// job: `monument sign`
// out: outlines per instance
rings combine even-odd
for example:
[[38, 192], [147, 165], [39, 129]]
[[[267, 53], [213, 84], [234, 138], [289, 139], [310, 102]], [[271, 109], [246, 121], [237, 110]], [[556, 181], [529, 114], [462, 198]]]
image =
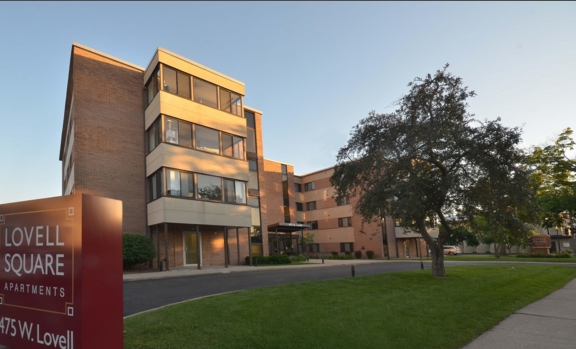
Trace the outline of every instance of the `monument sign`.
[[71, 349], [106, 348], [115, 349], [123, 348], [122, 236], [122, 203], [116, 200], [79, 194], [75, 195], [0, 205], [0, 343], [12, 349], [44, 349], [48, 348]]

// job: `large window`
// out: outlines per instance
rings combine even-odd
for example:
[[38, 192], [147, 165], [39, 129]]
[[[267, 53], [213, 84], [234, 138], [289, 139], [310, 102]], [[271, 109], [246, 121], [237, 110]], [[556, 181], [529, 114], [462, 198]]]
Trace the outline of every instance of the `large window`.
[[173, 169], [161, 169], [152, 174], [148, 179], [148, 185], [149, 201], [155, 200], [163, 196], [194, 198], [206, 200], [240, 204], [247, 204], [246, 187], [246, 182], [238, 181], [207, 175], [197, 174], [197, 195], [195, 195], [195, 173]]
[[296, 203], [296, 211], [303, 211], [303, 203], [297, 202]]
[[163, 90], [180, 96], [189, 99], [191, 98], [190, 77], [189, 75], [177, 70], [167, 66], [163, 65]]
[[165, 117], [165, 142], [175, 144], [191, 148], [192, 146], [192, 124], [169, 117]]
[[257, 160], [248, 160], [250, 173], [249, 171], [249, 183], [248, 185], [249, 189], [259, 190], [257, 189], [259, 188], [258, 183]]
[[146, 98], [149, 105], [159, 90], [162, 90], [194, 101], [241, 117], [243, 116], [242, 97], [240, 94], [218, 86], [212, 83], [190, 75], [167, 65], [162, 64], [154, 70], [145, 86], [146, 90]]
[[255, 114], [251, 112], [247, 111], [245, 111], [244, 115], [245, 115], [247, 126], [247, 137], [246, 142], [247, 140], [246, 149], [247, 151], [252, 153], [256, 153], [255, 129]]
[[207, 128], [202, 126], [196, 125], [195, 130], [196, 128], [196, 149], [205, 151], [216, 154], [220, 154], [219, 147], [219, 132], [215, 130]]
[[194, 177], [193, 173], [187, 172], [171, 169], [166, 169], [166, 188], [168, 196], [176, 196], [181, 197], [194, 198]]
[[163, 188], [162, 177], [163, 170], [161, 169], [152, 174], [149, 178], [148, 176], [148, 188], [149, 200], [150, 202], [155, 200], [163, 196]]
[[243, 138], [235, 136], [228, 134], [222, 133], [222, 149], [223, 155], [240, 159], [244, 159], [244, 142]]
[[310, 202], [307, 202], [306, 205], [306, 211], [316, 210], [316, 202], [314, 201]]
[[340, 197], [336, 199], [337, 206], [347, 205], [350, 204], [350, 201], [348, 196], [344, 196], [346, 197]]
[[244, 182], [225, 179], [224, 182], [224, 192], [225, 202], [229, 203], [233, 203], [246, 204], [246, 190]]
[[317, 230], [318, 228], [318, 222], [316, 221], [310, 221], [306, 223], [310, 226], [309, 230]]
[[147, 103], [150, 104], [156, 95], [159, 89], [160, 72], [158, 68], [153, 71], [153, 72], [146, 86], [147, 99]]
[[340, 246], [341, 252], [352, 252], [354, 251], [353, 247], [353, 243], [340, 243]]
[[338, 221], [338, 226], [341, 227], [348, 227], [352, 226], [352, 224], [351, 217], [346, 217], [344, 218], [339, 218]]
[[306, 183], [305, 183], [304, 187], [306, 192], [308, 191], [315, 190], [315, 183], [313, 180], [312, 182]]
[[150, 152], [156, 148], [159, 145], [160, 141], [160, 118], [158, 118], [149, 128], [147, 131], [148, 147], [148, 152]]
[[194, 101], [203, 104], [210, 106], [214, 108], [218, 108], [217, 93], [217, 86], [213, 84], [197, 78], [194, 78]]
[[242, 108], [241, 101], [241, 97], [240, 95], [225, 89], [220, 88], [220, 109], [239, 116], [242, 116], [241, 110]]
[[294, 186], [295, 192], [302, 192], [302, 185], [298, 183], [295, 183]]

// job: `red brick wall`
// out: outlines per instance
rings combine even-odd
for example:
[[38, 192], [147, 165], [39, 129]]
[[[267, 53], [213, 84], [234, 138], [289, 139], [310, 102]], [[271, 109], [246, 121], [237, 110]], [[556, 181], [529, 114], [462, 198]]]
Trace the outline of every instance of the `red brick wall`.
[[[268, 239], [267, 228], [269, 220], [267, 213], [267, 197], [268, 193], [265, 189], [266, 178], [265, 173], [265, 167], [263, 155], [264, 153], [263, 148], [262, 125], [262, 114], [258, 113], [255, 113], [256, 138], [256, 142], [258, 162], [258, 173], [260, 201], [260, 213], [262, 233], [262, 241], [263, 255], [268, 255]], [[246, 251], [246, 257], [248, 254], [248, 248]]]
[[127, 233], [146, 234], [145, 162], [144, 143], [144, 109], [142, 77], [144, 72], [74, 46], [72, 64], [74, 105], [73, 116], [75, 127], [74, 156], [75, 164], [75, 193], [83, 193], [117, 199], [123, 201], [123, 231]]

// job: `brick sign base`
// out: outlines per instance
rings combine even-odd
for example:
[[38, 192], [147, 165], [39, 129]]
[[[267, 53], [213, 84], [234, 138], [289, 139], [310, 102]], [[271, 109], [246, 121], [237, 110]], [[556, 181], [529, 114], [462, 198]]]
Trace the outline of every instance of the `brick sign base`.
[[45, 349], [49, 348], [70, 349], [119, 349], [123, 347], [122, 229], [122, 202], [115, 200], [79, 194], [60, 197], [0, 205], [0, 343], [12, 349]]

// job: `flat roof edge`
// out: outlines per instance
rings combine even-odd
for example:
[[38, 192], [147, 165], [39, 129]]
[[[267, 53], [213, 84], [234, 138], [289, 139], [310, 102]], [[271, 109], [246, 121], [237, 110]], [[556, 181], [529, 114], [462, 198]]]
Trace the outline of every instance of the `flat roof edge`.
[[76, 42], [73, 42], [72, 45], [73, 46], [80, 48], [93, 53], [107, 58], [126, 65], [139, 70], [144, 71], [146, 70], [142, 67], [113, 56], [100, 51], [94, 49]]
[[244, 108], [250, 110], [250, 111], [258, 113], [263, 115], [264, 113], [261, 111], [257, 109], [250, 107], [246, 105], [244, 105]]
[[282, 162], [274, 160], [268, 158], [264, 158], [264, 160], [277, 163], [287, 165], [294, 167], [294, 165], [284, 162]]
[[242, 82], [226, 75], [196, 62], [190, 59], [163, 48], [158, 46], [157, 50], [173, 56], [196, 66], [200, 68], [210, 72], [228, 80], [235, 83], [245, 86], [246, 85]]
[[330, 166], [332, 167], [325, 168], [312, 172], [305, 174], [300, 175], [295, 174], [295, 176], [302, 177], [308, 176], [311, 175], [322, 172], [323, 171], [329, 170], [334, 168], [336, 166]]

